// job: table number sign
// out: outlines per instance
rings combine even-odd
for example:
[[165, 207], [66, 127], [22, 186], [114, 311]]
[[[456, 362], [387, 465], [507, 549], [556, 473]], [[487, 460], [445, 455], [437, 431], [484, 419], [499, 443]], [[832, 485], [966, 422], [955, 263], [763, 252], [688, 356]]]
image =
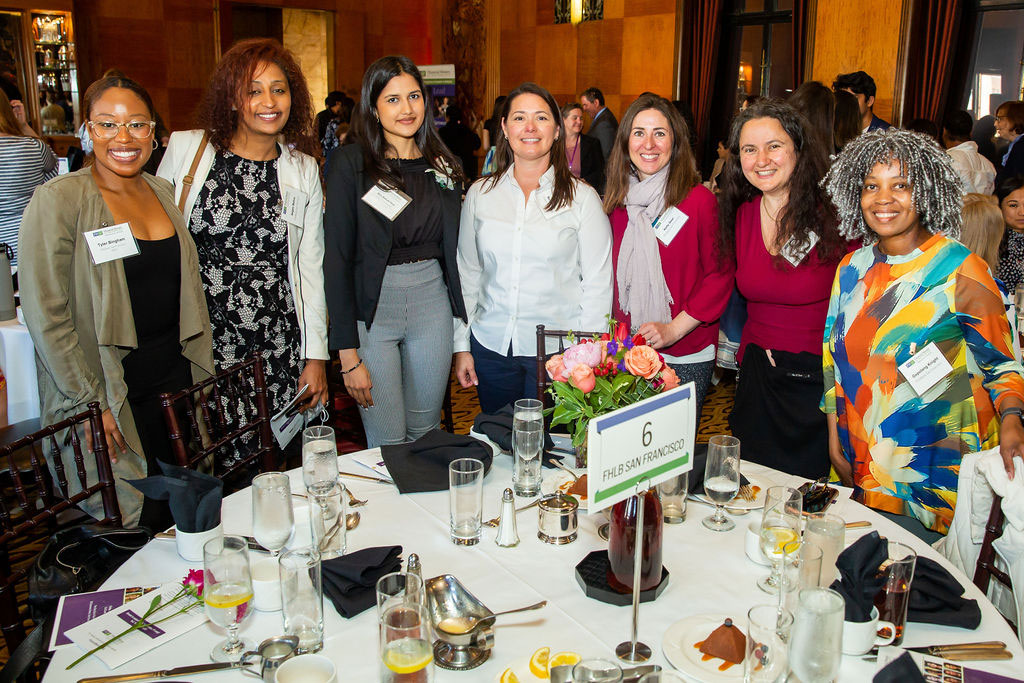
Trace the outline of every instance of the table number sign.
[[696, 427], [694, 383], [690, 383], [590, 420], [588, 427], [587, 445], [588, 457], [588, 512], [595, 512], [634, 495], [637, 483], [645, 481], [645, 489], [691, 469]]

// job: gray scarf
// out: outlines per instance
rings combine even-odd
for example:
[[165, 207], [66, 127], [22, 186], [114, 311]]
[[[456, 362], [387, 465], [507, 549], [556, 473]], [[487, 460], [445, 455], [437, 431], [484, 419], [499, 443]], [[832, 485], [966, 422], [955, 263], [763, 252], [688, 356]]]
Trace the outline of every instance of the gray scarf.
[[663, 275], [658, 242], [653, 229], [653, 224], [665, 209], [665, 190], [670, 166], [666, 165], [661, 171], [643, 180], [631, 176], [629, 189], [625, 200], [628, 222], [619, 250], [616, 276], [620, 307], [629, 314], [634, 330], [646, 322], [666, 323], [671, 321], [670, 305], [674, 302]]

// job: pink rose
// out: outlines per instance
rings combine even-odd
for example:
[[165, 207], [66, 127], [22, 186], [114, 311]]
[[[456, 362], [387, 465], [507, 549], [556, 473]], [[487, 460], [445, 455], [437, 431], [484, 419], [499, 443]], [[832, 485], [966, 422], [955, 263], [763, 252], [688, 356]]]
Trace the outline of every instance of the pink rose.
[[596, 378], [592, 368], [580, 362], [572, 369], [570, 378], [572, 384], [582, 391], [585, 394], [590, 392], [596, 387]]
[[627, 351], [623, 359], [624, 364], [626, 368], [631, 374], [649, 379], [653, 379], [661, 370], [664, 365], [658, 352], [649, 346], [643, 345], [637, 345]]
[[560, 381], [567, 382], [568, 378], [561, 354], [556, 354], [548, 359], [545, 364], [545, 368], [550, 378], [555, 381]]
[[186, 588], [195, 592], [196, 597], [202, 597], [204, 585], [204, 575], [202, 570], [194, 569], [190, 569], [185, 579], [183, 580], [182, 585]]
[[590, 368], [594, 368], [601, 363], [603, 351], [605, 345], [591, 342], [585, 342], [574, 345], [565, 351], [562, 358], [566, 371], [571, 373], [578, 364], [583, 364]]
[[664, 388], [666, 391], [677, 387], [680, 385], [680, 381], [676, 373], [673, 368], [666, 364], [662, 370], [660, 376], [664, 383]]

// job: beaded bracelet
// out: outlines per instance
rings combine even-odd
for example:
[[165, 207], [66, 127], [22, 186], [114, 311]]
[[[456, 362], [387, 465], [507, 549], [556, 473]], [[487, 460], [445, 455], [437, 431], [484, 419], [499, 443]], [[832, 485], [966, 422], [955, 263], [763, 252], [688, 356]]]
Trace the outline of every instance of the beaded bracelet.
[[344, 376], [352, 372], [362, 365], [363, 361], [360, 359], [358, 363], [354, 366], [348, 370], [344, 370], [340, 373]]

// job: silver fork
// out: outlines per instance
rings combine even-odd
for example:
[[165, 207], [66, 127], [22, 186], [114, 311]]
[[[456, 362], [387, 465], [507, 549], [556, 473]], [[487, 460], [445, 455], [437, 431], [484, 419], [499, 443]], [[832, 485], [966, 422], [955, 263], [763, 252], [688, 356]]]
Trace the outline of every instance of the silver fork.
[[[356, 498], [346, 486], [346, 491], [348, 495], [349, 503], [349, 507], [358, 507], [365, 506], [368, 501]], [[306, 494], [293, 492], [292, 496], [307, 499], [311, 498]]]

